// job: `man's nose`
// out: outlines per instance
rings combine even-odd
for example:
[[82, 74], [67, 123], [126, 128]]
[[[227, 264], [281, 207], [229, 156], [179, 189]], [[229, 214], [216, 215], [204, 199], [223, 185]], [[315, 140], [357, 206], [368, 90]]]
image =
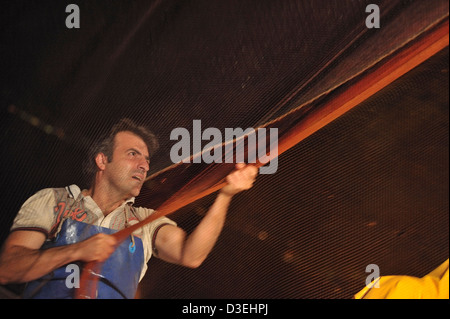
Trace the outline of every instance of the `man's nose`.
[[149, 169], [149, 164], [147, 160], [144, 160], [140, 162], [139, 165], [139, 169], [144, 170], [146, 174]]

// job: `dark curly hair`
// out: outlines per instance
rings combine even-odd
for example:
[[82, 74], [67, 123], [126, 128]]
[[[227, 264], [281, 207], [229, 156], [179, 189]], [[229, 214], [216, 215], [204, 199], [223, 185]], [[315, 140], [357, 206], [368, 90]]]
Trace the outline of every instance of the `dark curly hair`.
[[107, 135], [100, 138], [92, 144], [88, 151], [87, 158], [83, 164], [82, 169], [84, 180], [88, 187], [90, 187], [94, 181], [97, 170], [97, 166], [95, 160], [96, 154], [102, 153], [106, 155], [108, 159], [108, 162], [111, 162], [114, 148], [114, 140], [117, 133], [124, 131], [129, 131], [143, 139], [147, 146], [150, 157], [156, 152], [159, 146], [156, 136], [150, 131], [146, 127], [137, 125], [131, 119], [124, 118], [112, 127], [110, 131]]

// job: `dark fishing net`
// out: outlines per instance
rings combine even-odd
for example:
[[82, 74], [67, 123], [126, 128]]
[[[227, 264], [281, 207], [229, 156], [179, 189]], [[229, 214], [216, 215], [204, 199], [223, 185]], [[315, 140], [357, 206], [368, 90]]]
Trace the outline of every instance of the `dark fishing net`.
[[[95, 136], [104, 132], [121, 117], [128, 117], [147, 126], [158, 135], [162, 147], [152, 159], [150, 174], [157, 174], [172, 164], [169, 154], [174, 142], [168, 139], [173, 128], [182, 127], [192, 132], [193, 119], [201, 119], [203, 129], [213, 127], [220, 129], [256, 127], [300, 108], [300, 115], [280, 128], [280, 135], [311, 111], [400, 48], [418, 39], [448, 17], [448, 2], [439, 1], [380, 1], [382, 28], [369, 30], [365, 25], [367, 1], [264, 1], [190, 2], [168, 1], [105, 2], [79, 1], [82, 25], [77, 31], [65, 28], [65, 3], [7, 4], [2, 12], [2, 82], [1, 101], [3, 105], [1, 150], [2, 196], [6, 213], [1, 215], [3, 241], [20, 205], [38, 189], [84, 183], [80, 176], [82, 157]], [[425, 275], [448, 257], [448, 48], [281, 155], [276, 175], [260, 175], [254, 188], [234, 198], [225, 228], [213, 252], [199, 269], [192, 270], [170, 265], [153, 258], [139, 291], [140, 298], [348, 298], [365, 286], [367, 264], [377, 263], [382, 274]], [[164, 188], [157, 179], [147, 182], [138, 203], [154, 208], [194, 177], [208, 169], [203, 163], [166, 172]], [[214, 199], [210, 194], [170, 216], [189, 232], [193, 229]]]

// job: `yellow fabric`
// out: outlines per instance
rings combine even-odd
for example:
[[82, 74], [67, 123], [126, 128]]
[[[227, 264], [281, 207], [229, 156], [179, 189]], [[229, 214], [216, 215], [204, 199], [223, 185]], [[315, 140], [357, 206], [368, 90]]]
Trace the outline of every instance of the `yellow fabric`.
[[[375, 280], [372, 285], [367, 286], [355, 295], [355, 299], [449, 299], [449, 259], [448, 259], [429, 274], [421, 278], [409, 276], [382, 276]], [[375, 289], [375, 284], [378, 283], [379, 287]]]

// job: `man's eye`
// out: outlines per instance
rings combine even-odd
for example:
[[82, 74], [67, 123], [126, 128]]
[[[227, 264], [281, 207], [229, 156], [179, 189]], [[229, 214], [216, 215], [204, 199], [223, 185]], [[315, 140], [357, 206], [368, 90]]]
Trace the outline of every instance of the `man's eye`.
[[129, 154], [133, 156], [137, 155], [135, 154], [137, 153], [133, 151], [132, 150]]

